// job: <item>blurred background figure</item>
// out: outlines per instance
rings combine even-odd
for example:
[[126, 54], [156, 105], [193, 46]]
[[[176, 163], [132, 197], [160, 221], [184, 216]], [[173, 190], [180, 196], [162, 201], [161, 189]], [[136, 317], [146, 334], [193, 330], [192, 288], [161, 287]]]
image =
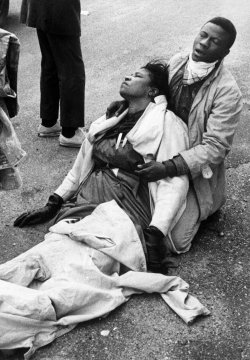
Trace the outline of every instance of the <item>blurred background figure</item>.
[[24, 158], [25, 154], [21, 147], [10, 119], [11, 118], [17, 115], [18, 111], [17, 90], [17, 78], [19, 55], [20, 45], [19, 41], [15, 35], [0, 28], [0, 190], [10, 190], [15, 189], [21, 186], [21, 178], [16, 165]]

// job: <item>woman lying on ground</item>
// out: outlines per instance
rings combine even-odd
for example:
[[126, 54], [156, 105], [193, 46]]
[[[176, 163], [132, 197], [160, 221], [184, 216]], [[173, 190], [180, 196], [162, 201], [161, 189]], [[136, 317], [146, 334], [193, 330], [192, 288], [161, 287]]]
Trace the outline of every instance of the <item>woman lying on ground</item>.
[[128, 109], [118, 117], [107, 118], [103, 116], [92, 124], [89, 131], [88, 138], [82, 146], [73, 167], [57, 190], [50, 197], [45, 207], [23, 214], [16, 219], [14, 225], [20, 227], [41, 223], [56, 217], [56, 222], [66, 218], [81, 219], [90, 214], [99, 204], [113, 200], [124, 210], [133, 222], [139, 234], [147, 260], [148, 270], [155, 272], [167, 272], [164, 263], [165, 253], [171, 238], [171, 232], [183, 212], [188, 188], [188, 180], [186, 176], [165, 179], [152, 183], [146, 184], [135, 172], [138, 165], [153, 159], [164, 161], [176, 155], [187, 147], [187, 137], [185, 124], [171, 112], [166, 110], [167, 104], [166, 99], [168, 82], [166, 65], [156, 61], [147, 64], [132, 75], [125, 78], [120, 87], [120, 94], [128, 103]]
[[154, 158], [161, 162], [172, 157], [187, 147], [187, 135], [184, 123], [172, 113], [166, 110], [167, 74], [165, 66], [159, 63], [149, 63], [133, 75], [126, 77], [120, 88], [120, 95], [128, 101], [129, 107], [121, 116], [108, 119], [104, 116], [91, 125], [88, 136], [81, 148], [73, 167], [57, 190], [50, 197], [45, 207], [22, 215], [15, 221], [15, 225], [20, 227], [44, 222], [55, 217], [55, 224], [49, 228], [44, 240], [32, 248], [0, 266], [0, 349], [13, 349], [22, 348], [29, 349], [25, 355], [26, 360], [40, 347], [46, 345], [75, 327], [78, 323], [106, 315], [120, 305], [128, 300], [132, 294], [145, 293], [160, 293], [166, 302], [186, 323], [191, 323], [198, 315], [210, 313], [198, 300], [188, 294], [188, 283], [175, 276], [166, 276], [155, 272], [166, 272], [166, 263], [164, 259], [165, 246], [171, 238], [172, 230], [184, 211], [188, 187], [188, 177], [167, 178], [147, 184], [142, 181], [135, 172], [137, 165]]

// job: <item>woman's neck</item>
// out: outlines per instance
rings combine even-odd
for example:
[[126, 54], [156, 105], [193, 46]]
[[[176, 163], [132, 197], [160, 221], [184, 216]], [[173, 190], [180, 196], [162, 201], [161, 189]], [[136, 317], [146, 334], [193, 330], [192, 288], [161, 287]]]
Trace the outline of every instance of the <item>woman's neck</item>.
[[146, 108], [150, 102], [150, 100], [148, 99], [135, 99], [133, 100], [129, 100], [128, 108], [128, 112], [129, 114], [133, 114], [146, 109]]

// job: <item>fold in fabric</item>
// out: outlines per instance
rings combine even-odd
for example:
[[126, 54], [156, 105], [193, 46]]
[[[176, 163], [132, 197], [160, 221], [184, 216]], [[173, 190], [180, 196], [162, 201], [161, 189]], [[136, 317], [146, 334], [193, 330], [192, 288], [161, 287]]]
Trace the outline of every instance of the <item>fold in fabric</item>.
[[[23, 347], [30, 348], [25, 355], [26, 360], [39, 348], [51, 342], [57, 337], [73, 329], [78, 323], [99, 317], [104, 316], [129, 299], [131, 295], [141, 293], [160, 293], [167, 304], [188, 324], [200, 315], [208, 315], [209, 311], [194, 297], [188, 293], [189, 288], [187, 283], [178, 277], [146, 272], [146, 263], [141, 243], [131, 220], [115, 201], [111, 201], [98, 206], [91, 215], [80, 221], [75, 223], [63, 221], [50, 228], [50, 232], [45, 236], [45, 240], [33, 248], [4, 264], [0, 265], [0, 320], [0, 349], [13, 349]], [[132, 268], [138, 271], [131, 271], [119, 276], [121, 265]], [[28, 287], [20, 285], [29, 284]]]
[[17, 115], [19, 109], [17, 97], [17, 79], [20, 47], [19, 39], [13, 34], [3, 29], [0, 29], [0, 190], [11, 190], [19, 188], [22, 184], [20, 175], [18, 170], [16, 167], [25, 156], [26, 152], [22, 149], [10, 119], [11, 118]]
[[22, 184], [21, 178], [18, 170], [16, 166], [23, 160], [26, 155], [26, 153], [22, 148], [15, 131], [13, 126], [9, 118], [8, 113], [4, 99], [0, 98], [0, 190], [10, 190], [14, 189], [19, 188]]

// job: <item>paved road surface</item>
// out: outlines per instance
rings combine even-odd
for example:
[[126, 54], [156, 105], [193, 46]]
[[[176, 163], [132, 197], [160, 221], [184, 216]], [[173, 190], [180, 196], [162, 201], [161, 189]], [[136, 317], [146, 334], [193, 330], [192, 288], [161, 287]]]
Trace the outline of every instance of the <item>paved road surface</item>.
[[[123, 77], [154, 57], [168, 58], [179, 50], [190, 50], [194, 37], [202, 24], [211, 17], [219, 15], [229, 17], [235, 24], [238, 30], [237, 41], [226, 61], [236, 78], [243, 93], [245, 104], [241, 122], [235, 140], [234, 147], [227, 161], [228, 199], [220, 219], [212, 222], [200, 232], [194, 245], [189, 253], [180, 257], [180, 266], [171, 273], [179, 275], [189, 283], [191, 290], [212, 312], [209, 318], [201, 319], [191, 326], [186, 326], [163, 302], [159, 296], [137, 296], [104, 319], [81, 324], [74, 330], [36, 353], [33, 360], [118, 360], [231, 360], [250, 359], [249, 328], [249, 207], [249, 194], [250, 154], [249, 150], [250, 72], [249, 50], [250, 36], [250, 4], [248, 0], [212, 0], [205, 2], [198, 0], [137, 0], [96, 1], [85, 0], [81, 9], [90, 11], [90, 16], [82, 16], [82, 47], [87, 73], [86, 98], [86, 120], [88, 124], [103, 112], [110, 101], [118, 98], [119, 85]], [[58, 147], [58, 139], [41, 139], [37, 137], [37, 127], [39, 123], [39, 85], [40, 55], [35, 31], [19, 24], [18, 19], [21, 0], [11, 0], [7, 29], [17, 34], [21, 42], [21, 51], [19, 73], [19, 90], [20, 112], [13, 122], [19, 137], [29, 156], [21, 168], [24, 184], [21, 190], [0, 194], [1, 217], [0, 232], [1, 251], [0, 262], [4, 262], [41, 241], [46, 230], [46, 225], [23, 229], [12, 228], [13, 220], [23, 211], [43, 204], [72, 166], [77, 150]], [[101, 330], [111, 330], [108, 338], [100, 335]], [[224, 231], [225, 237], [219, 237], [217, 231]]]

